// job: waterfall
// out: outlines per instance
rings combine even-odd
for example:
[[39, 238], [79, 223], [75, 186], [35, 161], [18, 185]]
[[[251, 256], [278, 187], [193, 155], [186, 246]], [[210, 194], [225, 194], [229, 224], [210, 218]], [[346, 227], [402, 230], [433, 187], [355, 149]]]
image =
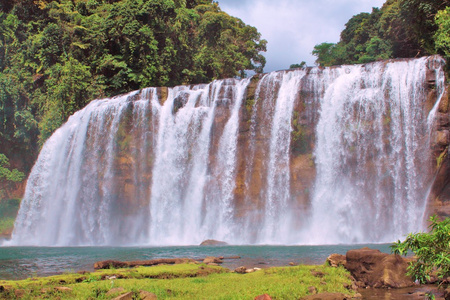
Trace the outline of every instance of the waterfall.
[[[189, 245], [213, 238], [235, 244], [310, 244], [390, 242], [409, 232], [422, 230], [427, 194], [432, 183], [432, 168], [430, 138], [436, 108], [444, 89], [443, 61], [432, 57], [327, 68], [312, 68], [275, 72], [251, 78], [217, 80], [209, 84], [163, 88], [149, 88], [108, 99], [95, 100], [74, 115], [47, 140], [31, 173], [9, 245], [71, 246], [94, 245]], [[434, 72], [436, 79], [436, 99], [427, 104], [427, 72]]]

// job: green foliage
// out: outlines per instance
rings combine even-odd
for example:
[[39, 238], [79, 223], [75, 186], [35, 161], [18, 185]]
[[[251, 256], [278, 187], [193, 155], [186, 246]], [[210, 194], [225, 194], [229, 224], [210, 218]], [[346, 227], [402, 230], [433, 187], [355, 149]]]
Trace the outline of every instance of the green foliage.
[[416, 257], [416, 260], [412, 261], [408, 269], [408, 274], [423, 283], [429, 279], [431, 274], [435, 274], [441, 280], [450, 275], [450, 217], [440, 222], [436, 216], [432, 216], [430, 219], [430, 233], [423, 233], [409, 234], [404, 242], [398, 241], [391, 246], [393, 252], [402, 255], [407, 255], [410, 251], [414, 253]]
[[438, 28], [435, 34], [436, 48], [437, 50], [442, 52], [446, 57], [450, 57], [450, 7], [447, 8], [438, 12], [436, 16], [436, 23]]
[[291, 64], [289, 68], [292, 69], [298, 68], [302, 68], [306, 67], [306, 63], [307, 62], [303, 61], [299, 64]]
[[23, 180], [24, 178], [24, 174], [16, 169], [11, 170], [7, 167], [9, 167], [9, 161], [7, 157], [3, 154], [0, 154], [0, 180], [3, 180], [15, 182], [19, 182]]
[[12, 230], [19, 208], [20, 204], [20, 199], [6, 199], [8, 200], [4, 200], [0, 201], [0, 234], [4, 233], [3, 232]]
[[[244, 75], [245, 70], [262, 71], [265, 61], [261, 53], [266, 50], [266, 41], [262, 40], [256, 28], [246, 25], [242, 21], [223, 12], [215, 1], [208, 0], [21, 0], [1, 2], [0, 10], [0, 152], [5, 153], [13, 162], [22, 161], [26, 170], [30, 169], [39, 148], [43, 143], [69, 116], [95, 98], [115, 95], [150, 86], [169, 86], [207, 82], [214, 79]], [[17, 153], [23, 153], [24, 158]]]
[[385, 59], [414, 57], [439, 53], [448, 56], [449, 48], [449, 9], [450, 1], [446, 0], [441, 1], [429, 0], [387, 0], [381, 9], [373, 8], [372, 13], [363, 13], [353, 16], [347, 23], [341, 34], [340, 40], [337, 44], [323, 43], [315, 46], [313, 53], [317, 58], [316, 63], [323, 66], [343, 64], [365, 63]]

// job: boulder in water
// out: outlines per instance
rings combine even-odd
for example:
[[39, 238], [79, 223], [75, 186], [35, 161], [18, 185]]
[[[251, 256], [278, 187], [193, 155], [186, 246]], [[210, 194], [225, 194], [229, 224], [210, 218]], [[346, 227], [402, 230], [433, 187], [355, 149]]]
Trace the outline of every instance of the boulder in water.
[[199, 245], [202, 246], [222, 246], [229, 245], [225, 242], [211, 239], [209, 239], [204, 241]]
[[408, 265], [407, 261], [398, 255], [383, 253], [378, 250], [367, 248], [363, 248], [361, 249], [349, 250], [346, 255], [346, 269], [350, 271], [355, 280], [363, 283], [365, 286], [379, 288], [402, 288], [409, 287], [414, 285], [412, 278], [406, 275]]

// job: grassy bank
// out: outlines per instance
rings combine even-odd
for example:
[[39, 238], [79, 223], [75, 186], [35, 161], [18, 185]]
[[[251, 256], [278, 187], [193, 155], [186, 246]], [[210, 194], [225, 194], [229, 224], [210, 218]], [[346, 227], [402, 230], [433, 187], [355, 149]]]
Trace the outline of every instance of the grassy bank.
[[1, 288], [0, 297], [8, 299], [37, 299], [111, 299], [128, 292], [133, 292], [133, 299], [141, 299], [140, 291], [147, 291], [153, 293], [160, 299], [253, 299], [260, 294], [268, 294], [274, 299], [298, 299], [309, 294], [312, 286], [319, 292], [336, 292], [348, 294], [352, 293], [344, 287], [352, 284], [348, 272], [342, 268], [334, 268], [323, 265], [319, 266], [301, 266], [273, 268], [260, 270], [253, 273], [243, 274], [232, 273], [227, 269], [217, 266], [209, 266], [202, 264], [181, 264], [179, 265], [163, 265], [152, 267], [141, 267], [129, 269], [122, 269], [102, 270], [90, 273], [79, 274], [75, 273], [39, 278], [31, 278], [20, 281], [0, 281]]

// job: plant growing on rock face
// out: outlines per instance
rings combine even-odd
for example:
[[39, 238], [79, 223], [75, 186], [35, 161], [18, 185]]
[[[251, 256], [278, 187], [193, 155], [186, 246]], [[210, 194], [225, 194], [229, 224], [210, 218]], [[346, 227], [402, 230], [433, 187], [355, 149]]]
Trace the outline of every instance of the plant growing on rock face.
[[409, 234], [403, 243], [400, 240], [391, 246], [392, 252], [402, 255], [407, 255], [410, 250], [416, 255], [416, 260], [412, 261], [408, 269], [408, 275], [412, 276], [415, 280], [418, 280], [423, 283], [430, 279], [431, 274], [435, 274], [440, 282], [444, 281], [450, 274], [450, 218], [447, 218], [441, 221], [438, 220], [437, 216], [430, 217], [429, 233], [422, 233]]

